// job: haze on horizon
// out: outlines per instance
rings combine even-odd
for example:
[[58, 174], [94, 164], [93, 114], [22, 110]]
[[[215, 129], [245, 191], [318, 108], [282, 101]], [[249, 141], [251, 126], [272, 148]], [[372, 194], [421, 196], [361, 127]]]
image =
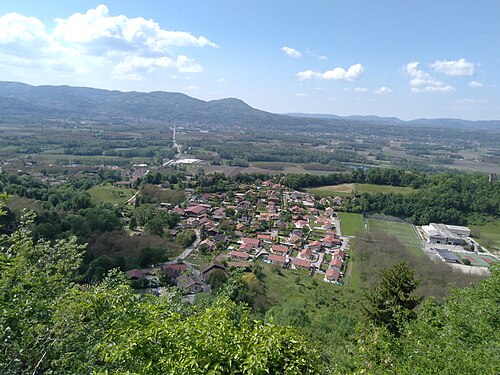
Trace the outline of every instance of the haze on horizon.
[[240, 98], [253, 107], [276, 113], [292, 112], [355, 115], [395, 116], [403, 119], [449, 117], [476, 120], [500, 119], [500, 2], [492, 0], [478, 2], [449, 0], [426, 4], [395, 1], [355, 1], [266, 2], [261, 0], [243, 4], [219, 0], [211, 2], [152, 1], [142, 4], [132, 1], [49, 1], [41, 7], [29, 1], [5, 1], [0, 4], [0, 80], [23, 82], [36, 85], [71, 85], [130, 91], [166, 91], [181, 92], [205, 100], [232, 97]]

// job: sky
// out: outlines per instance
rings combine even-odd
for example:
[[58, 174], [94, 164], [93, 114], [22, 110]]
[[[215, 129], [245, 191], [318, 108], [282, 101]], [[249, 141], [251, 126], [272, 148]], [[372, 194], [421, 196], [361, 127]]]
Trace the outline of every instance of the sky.
[[367, 115], [394, 116], [404, 119], [449, 117], [476, 120], [500, 119], [500, 1], [496, 0], [394, 0], [336, 1], [203, 0], [91, 1], [76, 0], [52, 1], [0, 0], [0, 80], [24, 82], [35, 85], [72, 85], [126, 91], [161, 91], [180, 92], [204, 100], [237, 97], [256, 108], [276, 113], [300, 112], [344, 115]]

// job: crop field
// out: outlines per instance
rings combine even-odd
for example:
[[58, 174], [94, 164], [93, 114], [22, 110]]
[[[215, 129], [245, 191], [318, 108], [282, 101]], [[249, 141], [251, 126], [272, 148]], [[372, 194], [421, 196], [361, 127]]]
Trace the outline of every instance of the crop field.
[[127, 200], [131, 198], [135, 192], [134, 189], [124, 188], [120, 187], [116, 187], [109, 184], [104, 185], [95, 186], [88, 190], [88, 192], [91, 196], [92, 201], [96, 203], [102, 202], [114, 204], [124, 204]]
[[353, 193], [391, 193], [410, 194], [416, 190], [410, 187], [388, 186], [383, 185], [365, 184], [351, 183], [349, 184], [345, 184], [326, 186], [315, 188], [308, 189], [307, 191], [313, 194], [321, 196], [343, 196], [350, 195]]
[[342, 235], [352, 236], [359, 232], [363, 232], [364, 230], [363, 216], [361, 214], [341, 212], [340, 211], [339, 215]]
[[401, 243], [408, 247], [414, 254], [419, 256], [423, 254], [421, 250], [421, 243], [411, 224], [397, 222], [393, 222], [381, 220], [369, 219], [368, 222], [368, 227], [370, 232], [383, 232], [397, 237]]

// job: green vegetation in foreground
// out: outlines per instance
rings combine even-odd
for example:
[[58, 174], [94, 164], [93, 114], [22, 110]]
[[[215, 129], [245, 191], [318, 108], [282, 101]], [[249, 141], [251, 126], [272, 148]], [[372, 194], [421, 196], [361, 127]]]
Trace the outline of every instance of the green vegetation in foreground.
[[500, 220], [495, 220], [482, 225], [472, 225], [471, 229], [473, 233], [479, 231], [479, 237], [475, 239], [481, 244], [481, 245], [490, 250], [500, 251]]
[[404, 223], [398, 222], [393, 222], [382, 220], [368, 219], [368, 228], [370, 232], [384, 232], [388, 234], [396, 236], [403, 245], [404, 245], [416, 255], [419, 256], [423, 255], [420, 241], [411, 224]]
[[89, 189], [88, 192], [90, 195], [93, 203], [98, 203], [102, 202], [114, 204], [123, 204], [132, 197], [135, 191], [133, 189], [117, 187], [113, 186], [110, 184], [95, 186]]
[[265, 264], [261, 278], [266, 296], [271, 306], [265, 314], [265, 320], [277, 324], [294, 327], [302, 336], [307, 337], [310, 344], [309, 348], [325, 354], [329, 359], [325, 373], [335, 373], [350, 366], [352, 359], [346, 355], [346, 349], [355, 336], [356, 332], [356, 324], [361, 320], [361, 295], [351, 288], [347, 288], [323, 282], [311, 277], [304, 271], [282, 270]]
[[359, 193], [357, 194], [366, 193], [391, 193], [410, 194], [417, 190], [410, 187], [405, 187], [385, 185], [366, 184], [358, 183], [352, 183], [348, 184], [344, 184], [326, 186], [315, 188], [307, 189], [307, 191], [313, 194], [321, 196], [343, 196], [352, 195], [352, 193]]
[[352, 236], [359, 232], [364, 232], [364, 228], [363, 217], [361, 214], [341, 212], [339, 214], [342, 235]]

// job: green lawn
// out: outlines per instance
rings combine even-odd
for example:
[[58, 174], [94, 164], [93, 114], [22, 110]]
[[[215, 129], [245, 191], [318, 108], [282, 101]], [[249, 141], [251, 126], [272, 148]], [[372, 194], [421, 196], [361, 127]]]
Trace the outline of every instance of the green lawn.
[[353, 236], [357, 232], [364, 232], [364, 228], [363, 217], [361, 214], [341, 212], [340, 211], [339, 215], [342, 235]]
[[423, 254], [421, 250], [421, 243], [411, 224], [397, 222], [393, 222], [381, 220], [368, 219], [368, 227], [370, 232], [384, 232], [395, 236], [416, 255], [420, 256]]
[[104, 202], [114, 204], [124, 204], [127, 200], [131, 198], [135, 192], [135, 189], [123, 188], [113, 186], [110, 184], [95, 186], [88, 190], [88, 192], [91, 196], [92, 201], [95, 203]]
[[472, 230], [479, 230], [480, 234], [479, 238], [476, 239], [480, 244], [489, 250], [493, 250], [499, 252], [500, 252], [500, 220], [495, 220], [482, 225], [471, 225], [470, 228]]
[[360, 184], [358, 183], [354, 184], [345, 184], [326, 186], [315, 188], [307, 189], [307, 191], [313, 194], [321, 196], [345, 196], [350, 195], [354, 192], [355, 193], [374, 193], [378, 192], [385, 193], [394, 193], [409, 194], [415, 191], [415, 189], [408, 187], [388, 186], [384, 185], [366, 184]]

